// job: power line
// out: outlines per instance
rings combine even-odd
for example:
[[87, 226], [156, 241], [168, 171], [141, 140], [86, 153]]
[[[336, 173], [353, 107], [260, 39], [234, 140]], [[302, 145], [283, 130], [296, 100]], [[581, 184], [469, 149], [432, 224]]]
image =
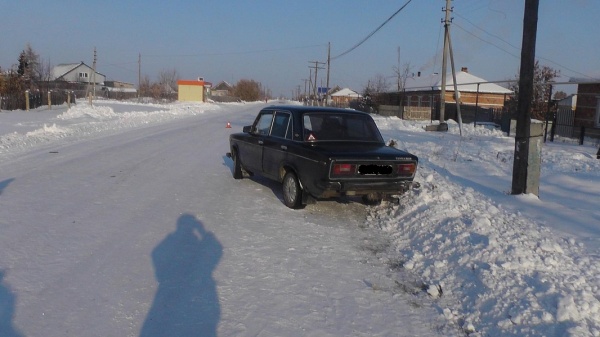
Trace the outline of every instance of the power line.
[[[459, 14], [454, 13], [459, 17], [486, 34], [495, 38], [503, 42], [520, 52], [521, 50], [519, 47], [515, 46], [509, 42], [494, 34], [493, 34], [478, 26], [469, 20]], [[454, 24], [460, 29], [478, 39], [495, 47], [516, 58], [520, 58], [520, 57], [504, 49], [497, 45], [478, 36], [477, 36], [470, 31], [466, 29], [455, 23]], [[573, 73], [583, 76], [587, 78], [594, 78], [587, 75], [576, 71], [547, 58], [539, 56], [535, 56], [538, 59], [544, 60]]]
[[284, 48], [270, 49], [254, 50], [227, 52], [204, 53], [188, 54], [144, 54], [145, 57], [194, 57], [212, 55], [212, 56], [225, 55], [236, 55], [251, 54], [271, 52], [286, 51], [290, 50], [303, 49], [313, 48], [326, 46], [326, 44], [318, 44], [316, 45], [312, 45]]
[[377, 28], [363, 39], [355, 45], [346, 51], [342, 53], [341, 54], [331, 58], [331, 60], [333, 60], [343, 56], [349, 53], [360, 46], [376, 33], [393, 18], [409, 4], [412, 0], [408, 0], [404, 5]]

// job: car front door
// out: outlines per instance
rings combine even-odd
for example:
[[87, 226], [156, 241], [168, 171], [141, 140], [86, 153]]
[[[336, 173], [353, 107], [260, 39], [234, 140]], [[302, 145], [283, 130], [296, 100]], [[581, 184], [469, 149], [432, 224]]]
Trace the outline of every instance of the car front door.
[[273, 112], [271, 111], [260, 113], [255, 122], [251, 131], [251, 136], [246, 140], [248, 141], [242, 154], [241, 160], [246, 168], [252, 172], [263, 173], [263, 169], [262, 165], [263, 159], [263, 151], [265, 139], [268, 138], [273, 118]]
[[263, 156], [263, 169], [264, 175], [277, 180], [281, 163], [285, 161], [287, 154], [288, 145], [292, 139], [292, 121], [290, 112], [281, 111], [277, 111], [274, 116], [270, 135], [264, 139]]

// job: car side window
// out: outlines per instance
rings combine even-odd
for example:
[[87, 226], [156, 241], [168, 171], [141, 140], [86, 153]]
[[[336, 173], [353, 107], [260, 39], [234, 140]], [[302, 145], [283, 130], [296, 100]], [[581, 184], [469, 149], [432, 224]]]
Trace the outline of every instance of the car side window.
[[273, 126], [271, 132], [271, 136], [292, 139], [290, 134], [288, 138], [288, 131], [290, 123], [290, 114], [285, 112], [277, 112], [274, 119]]
[[273, 118], [273, 114], [274, 113], [271, 112], [267, 113], [261, 114], [257, 122], [256, 121], [256, 125], [255, 129], [257, 134], [262, 135], [268, 135], [270, 130]]

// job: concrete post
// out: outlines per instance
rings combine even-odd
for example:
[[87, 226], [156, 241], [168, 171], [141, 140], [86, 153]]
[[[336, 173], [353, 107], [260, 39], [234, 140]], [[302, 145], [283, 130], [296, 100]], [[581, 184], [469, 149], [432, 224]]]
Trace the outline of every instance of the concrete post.
[[25, 93], [25, 99], [26, 111], [29, 111], [30, 109], [29, 91], [30, 90], [26, 90]]
[[48, 109], [51, 109], [51, 91], [48, 91], [48, 100], [47, 98], [48, 102]]
[[526, 188], [525, 193], [529, 193], [534, 194], [539, 197], [539, 191], [541, 167], [541, 155], [543, 143], [544, 124], [540, 122], [532, 122], [530, 125], [530, 135], [528, 152], [529, 152], [527, 164], [527, 169]]

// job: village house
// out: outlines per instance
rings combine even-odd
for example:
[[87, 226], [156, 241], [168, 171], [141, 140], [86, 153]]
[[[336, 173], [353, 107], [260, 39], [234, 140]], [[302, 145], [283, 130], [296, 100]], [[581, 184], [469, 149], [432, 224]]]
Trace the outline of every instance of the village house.
[[[405, 119], [438, 119], [439, 115], [442, 84], [442, 76], [438, 73], [422, 77], [420, 71], [417, 75], [406, 79], [403, 91], [385, 93], [378, 97], [378, 102], [383, 105], [383, 110], [390, 114], [399, 116]], [[492, 115], [498, 112], [503, 108], [505, 103], [515, 92], [495, 83], [491, 83], [484, 79], [471, 74], [464, 66], [456, 75], [456, 80], [461, 106], [461, 114], [463, 121], [470, 122], [475, 120], [482, 121], [491, 121]], [[446, 77], [445, 96], [445, 119], [456, 119], [456, 102], [453, 76], [450, 72]]]
[[330, 95], [333, 106], [338, 107], [348, 107], [351, 101], [359, 99], [361, 95], [355, 91], [348, 88], [344, 88], [335, 92]]
[[106, 79], [106, 76], [98, 72], [94, 72], [94, 69], [83, 62], [78, 63], [60, 64], [54, 67], [53, 66], [51, 80], [58, 82], [65, 82], [73, 84], [94, 84], [98, 86], [103, 86]]

